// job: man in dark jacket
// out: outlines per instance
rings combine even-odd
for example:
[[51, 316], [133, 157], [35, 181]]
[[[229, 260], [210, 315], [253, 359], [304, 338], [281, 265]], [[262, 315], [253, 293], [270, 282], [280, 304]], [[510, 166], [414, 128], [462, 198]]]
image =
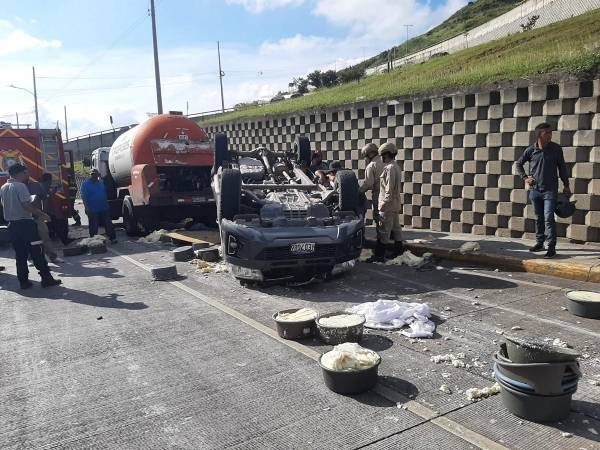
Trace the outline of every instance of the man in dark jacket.
[[[556, 207], [558, 191], [558, 176], [562, 180], [564, 188], [563, 193], [570, 197], [569, 177], [561, 146], [552, 141], [552, 129], [550, 124], [542, 123], [535, 127], [536, 142], [526, 150], [516, 164], [518, 174], [522, 177], [529, 189], [529, 196], [534, 208], [536, 216], [536, 245], [529, 249], [533, 252], [543, 251], [545, 237], [548, 242], [548, 248], [545, 257], [550, 259], [556, 255], [556, 227], [554, 213]], [[529, 174], [525, 173], [524, 162], [529, 162]]]

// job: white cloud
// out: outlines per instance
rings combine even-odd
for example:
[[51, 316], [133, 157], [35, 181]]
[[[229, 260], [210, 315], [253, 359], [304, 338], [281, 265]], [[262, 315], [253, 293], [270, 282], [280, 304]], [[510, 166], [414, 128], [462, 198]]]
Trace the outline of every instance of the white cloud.
[[[222, 42], [221, 53], [223, 63], [225, 107], [259, 99], [268, 100], [280, 90], [287, 90], [290, 80], [316, 70], [340, 69], [404, 41], [405, 30], [402, 24], [408, 21], [416, 26], [410, 31], [413, 36], [442, 21], [463, 4], [466, 0], [448, 0], [436, 9], [413, 0], [310, 0], [314, 6], [313, 12], [332, 24], [347, 29], [347, 36], [337, 37], [295, 34], [288, 36], [277, 34], [271, 40], [254, 47], [234, 42]], [[41, 126], [54, 127], [58, 120], [63, 127], [64, 116], [63, 105], [67, 106], [70, 137], [110, 128], [109, 115], [113, 116], [116, 127], [144, 120], [147, 112], [156, 112], [156, 99], [151, 48], [122, 48], [102, 51], [100, 60], [92, 53], [66, 48], [55, 51], [33, 51], [60, 45], [38, 39], [47, 44], [29, 44], [34, 61], [20, 53], [4, 56], [0, 73], [0, 120], [14, 121], [14, 112], [19, 112], [21, 123], [34, 123], [32, 96], [27, 93], [5, 87], [11, 83], [32, 90], [31, 65], [35, 62], [38, 81]], [[163, 110], [185, 111], [187, 101], [190, 113], [220, 109], [221, 104], [216, 51], [212, 42], [191, 47], [160, 48]], [[279, 6], [299, 5], [300, 0], [276, 0], [270, 1], [228, 0], [256, 10]], [[10, 22], [0, 20], [0, 40], [16, 30]], [[65, 78], [79, 76], [72, 80]]]
[[367, 4], [364, 0], [317, 0], [313, 13], [324, 18], [334, 25], [350, 28], [352, 34], [377, 41], [398, 43], [398, 39], [404, 39], [406, 34], [404, 24], [410, 24], [414, 26], [411, 30], [413, 36], [427, 29], [433, 24], [437, 24], [466, 4], [468, 0], [448, 0], [437, 8], [432, 8], [429, 2], [413, 0], [369, 0]]
[[13, 53], [17, 53], [26, 50], [54, 48], [58, 48], [62, 46], [61, 40], [46, 40], [35, 37], [20, 29], [15, 28], [11, 23], [5, 20], [0, 20], [0, 55], [5, 55]]
[[266, 10], [279, 8], [291, 6], [298, 6], [302, 4], [304, 0], [225, 0], [229, 4], [237, 4], [242, 6], [249, 11], [253, 13], [258, 14]]

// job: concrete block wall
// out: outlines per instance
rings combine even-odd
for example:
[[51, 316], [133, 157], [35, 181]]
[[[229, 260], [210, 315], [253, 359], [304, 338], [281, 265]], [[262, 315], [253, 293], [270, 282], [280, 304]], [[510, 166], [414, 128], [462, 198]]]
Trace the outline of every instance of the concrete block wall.
[[348, 169], [355, 170], [360, 180], [364, 175], [365, 162], [359, 157], [359, 149], [367, 143], [395, 142], [399, 149], [398, 161], [403, 171], [403, 208], [401, 219], [405, 226], [448, 232], [455, 232], [518, 238], [533, 238], [535, 216], [522, 180], [515, 175], [514, 163], [533, 140], [533, 129], [539, 122], [548, 121], [556, 128], [552, 139], [563, 146], [566, 161], [571, 175], [570, 184], [579, 209], [571, 219], [558, 219], [557, 228], [559, 237], [585, 242], [600, 242], [600, 79], [585, 81], [566, 81], [553, 84], [534, 84], [443, 96], [411, 98], [406, 97], [385, 101], [359, 103], [321, 110], [269, 117], [264, 117], [206, 126], [206, 130], [211, 137], [218, 132], [227, 133], [232, 148], [249, 149], [263, 144], [277, 150], [289, 149], [296, 135], [305, 135], [310, 138], [313, 148], [321, 148], [327, 161], [341, 160]]

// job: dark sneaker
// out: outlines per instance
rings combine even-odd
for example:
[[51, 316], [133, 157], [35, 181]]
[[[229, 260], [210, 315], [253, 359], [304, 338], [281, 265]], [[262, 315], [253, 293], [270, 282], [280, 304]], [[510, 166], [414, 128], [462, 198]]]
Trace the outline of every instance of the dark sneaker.
[[43, 288], [48, 287], [60, 285], [63, 282], [59, 279], [54, 279], [53, 277], [49, 277], [49, 278], [42, 279], [41, 284]]
[[20, 282], [20, 288], [23, 290], [30, 288], [34, 285], [33, 284], [32, 282], [28, 280], [29, 281]]
[[547, 252], [544, 257], [547, 258], [554, 258], [552, 257], [556, 256], [556, 252], [554, 248], [549, 248]]
[[544, 250], [544, 246], [543, 243], [537, 243], [537, 244], [530, 248], [529, 249], [530, 252], [537, 252], [542, 251]]

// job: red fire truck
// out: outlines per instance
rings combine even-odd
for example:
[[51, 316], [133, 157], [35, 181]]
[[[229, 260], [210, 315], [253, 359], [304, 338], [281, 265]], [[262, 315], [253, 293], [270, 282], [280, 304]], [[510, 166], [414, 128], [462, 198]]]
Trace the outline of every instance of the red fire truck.
[[[62, 142], [60, 130], [56, 129], [37, 129], [20, 127], [5, 123], [0, 123], [0, 187], [8, 180], [8, 168], [17, 162], [27, 167], [30, 178], [39, 181], [43, 173], [51, 173], [53, 178], [53, 185], [56, 189], [56, 197], [61, 216], [65, 218], [72, 217], [75, 196], [77, 192], [72, 151], [64, 151]], [[4, 221], [0, 205], [0, 222]]]

